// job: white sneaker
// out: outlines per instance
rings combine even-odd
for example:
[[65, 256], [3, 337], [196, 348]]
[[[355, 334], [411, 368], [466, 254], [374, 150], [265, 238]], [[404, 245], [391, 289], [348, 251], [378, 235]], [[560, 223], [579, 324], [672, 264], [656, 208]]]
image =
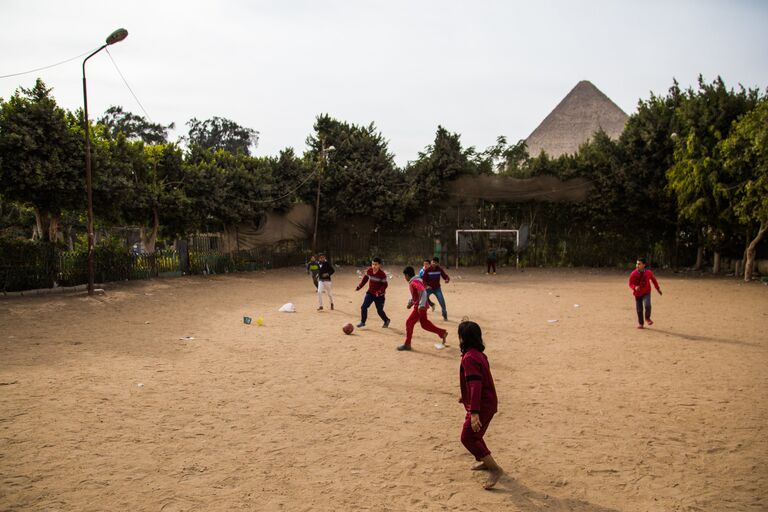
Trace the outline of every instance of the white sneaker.
[[441, 350], [445, 348], [445, 345], [442, 343], [438, 343], [434, 344], [434, 346], [437, 350]]

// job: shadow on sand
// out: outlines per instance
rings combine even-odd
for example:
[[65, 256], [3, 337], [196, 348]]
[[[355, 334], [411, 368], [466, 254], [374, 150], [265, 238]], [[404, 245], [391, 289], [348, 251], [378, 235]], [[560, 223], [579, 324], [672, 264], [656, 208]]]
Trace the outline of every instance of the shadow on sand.
[[740, 340], [723, 338], [694, 335], [655, 328], [646, 329], [646, 332], [680, 338], [685, 340], [715, 343], [731, 344], [738, 345], [760, 347], [760, 344]]
[[530, 489], [509, 475], [504, 475], [495, 488], [487, 492], [506, 495], [507, 501], [522, 512], [537, 512], [541, 511], [552, 512], [620, 512], [616, 509], [609, 508], [576, 499], [568, 498], [562, 499]]

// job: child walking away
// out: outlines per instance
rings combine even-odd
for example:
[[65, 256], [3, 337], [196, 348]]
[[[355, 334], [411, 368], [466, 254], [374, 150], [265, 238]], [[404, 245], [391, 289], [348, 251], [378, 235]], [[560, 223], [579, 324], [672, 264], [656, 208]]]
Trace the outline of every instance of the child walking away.
[[335, 271], [333, 265], [327, 261], [325, 254], [319, 254], [318, 285], [317, 293], [319, 306], [318, 311], [323, 310], [322, 295], [324, 290], [327, 292], [330, 303], [330, 310], [334, 309], [332, 290], [331, 276]]
[[368, 309], [373, 302], [376, 306], [376, 309], [379, 316], [384, 321], [383, 328], [387, 328], [390, 324], [390, 320], [384, 311], [385, 295], [386, 288], [388, 287], [387, 275], [381, 268], [382, 262], [380, 258], [375, 257], [363, 277], [356, 289], [358, 291], [368, 282], [369, 285], [363, 302], [361, 306], [361, 320], [357, 327], [364, 327], [366, 323]]
[[461, 442], [478, 462], [471, 469], [489, 471], [489, 475], [484, 485], [485, 489], [492, 489], [505, 472], [495, 461], [483, 438], [491, 420], [497, 411], [497, 396], [487, 357], [484, 353], [485, 348], [480, 327], [476, 322], [464, 321], [458, 325], [458, 334], [462, 356], [460, 368], [460, 384], [461, 396], [459, 400], [465, 407], [466, 413], [461, 435]]
[[654, 323], [651, 319], [651, 282], [661, 296], [662, 294], [659, 285], [652, 271], [646, 268], [647, 264], [645, 258], [638, 258], [636, 264], [636, 268], [631, 274], [629, 280], [629, 287], [633, 290], [633, 294], [635, 298], [638, 323], [638, 329], [644, 329], [644, 320], [650, 327]]
[[447, 320], [447, 313], [445, 301], [440, 285], [441, 276], [447, 284], [450, 282], [450, 278], [440, 266], [438, 257], [434, 257], [431, 262], [430, 267], [426, 269], [423, 277], [425, 285], [429, 295], [435, 294], [441, 307], [443, 320]]
[[440, 343], [435, 344], [435, 348], [442, 349], [446, 346], [447, 331], [436, 326], [429, 321], [427, 317], [427, 293], [421, 280], [416, 276], [413, 267], [409, 266], [403, 270], [404, 277], [409, 284], [409, 289], [411, 296], [406, 307], [413, 310], [406, 321], [406, 339], [404, 343], [396, 348], [400, 351], [410, 351], [413, 332], [416, 323], [419, 322], [422, 328], [426, 330], [437, 334], [441, 339]]
[[314, 254], [310, 256], [310, 260], [307, 265], [307, 273], [311, 275], [313, 282], [314, 286], [318, 289], [318, 282], [319, 262]]
[[486, 264], [487, 262], [487, 270], [486, 274], [491, 274], [496, 275], [496, 271], [497, 253], [495, 248], [492, 247], [488, 249]]

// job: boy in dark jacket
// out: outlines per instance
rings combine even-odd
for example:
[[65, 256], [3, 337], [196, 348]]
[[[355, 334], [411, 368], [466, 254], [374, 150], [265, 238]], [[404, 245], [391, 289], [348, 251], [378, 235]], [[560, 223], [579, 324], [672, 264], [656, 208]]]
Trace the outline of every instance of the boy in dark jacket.
[[439, 263], [439, 258], [434, 257], [429, 268], [424, 271], [423, 280], [428, 296], [433, 294], [436, 296], [441, 307], [443, 320], [447, 320], [447, 312], [445, 300], [441, 288], [441, 278], [445, 280], [446, 284], [450, 282], [450, 278], [440, 266]]
[[324, 254], [320, 254], [319, 257], [318, 282], [318, 287], [317, 291], [319, 308], [318, 306], [318, 311], [323, 310], [322, 295], [324, 290], [327, 292], [330, 303], [330, 309], [334, 311], [334, 305], [333, 301], [331, 277], [335, 270], [332, 264], [328, 262]]

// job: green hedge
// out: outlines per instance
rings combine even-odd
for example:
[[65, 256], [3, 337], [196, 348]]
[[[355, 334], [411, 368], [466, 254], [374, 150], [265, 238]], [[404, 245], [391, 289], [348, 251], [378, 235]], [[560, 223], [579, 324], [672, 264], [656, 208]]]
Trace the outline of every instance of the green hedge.
[[27, 289], [46, 288], [54, 286], [58, 268], [57, 259], [60, 248], [54, 244], [30, 241], [25, 239], [11, 238], [0, 238], [0, 291], [17, 291]]
[[[100, 283], [161, 277], [175, 277], [187, 272], [193, 274], [213, 274], [260, 270], [278, 267], [303, 264], [305, 260], [301, 248], [292, 245], [261, 248], [228, 254], [212, 251], [189, 251], [189, 269], [181, 269], [181, 256], [174, 250], [159, 251], [153, 254], [132, 254], [119, 239], [109, 238], [99, 241], [95, 248], [94, 266], [95, 282]], [[0, 293], [52, 287], [81, 285], [87, 283], [87, 249], [83, 247], [71, 252], [65, 246], [22, 239], [0, 238]]]

